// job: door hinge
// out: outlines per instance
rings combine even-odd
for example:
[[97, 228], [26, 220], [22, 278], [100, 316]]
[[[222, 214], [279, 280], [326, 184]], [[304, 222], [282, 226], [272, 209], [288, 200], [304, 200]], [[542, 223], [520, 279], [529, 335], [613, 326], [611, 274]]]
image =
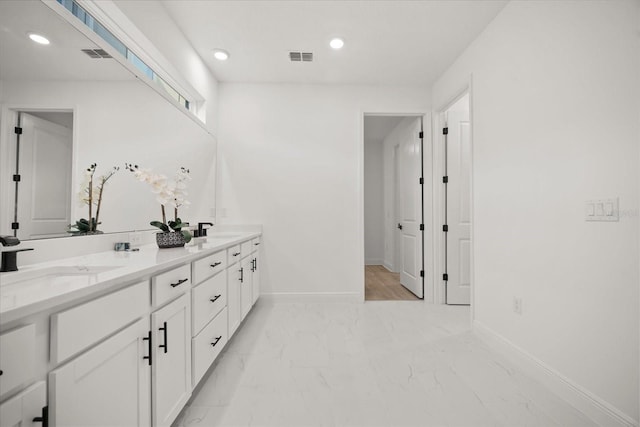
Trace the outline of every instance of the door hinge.
[[448, 281], [448, 274], [444, 273], [446, 274], [443, 274], [443, 279], [444, 281]]
[[17, 222], [12, 222], [11, 227], [12, 230], [18, 230], [19, 228], [19, 223]]
[[419, 138], [422, 138], [420, 139], [424, 138], [424, 134], [423, 131], [420, 131], [419, 134]]
[[18, 174], [14, 174], [13, 177], [13, 181], [16, 182], [20, 182], [21, 178], [22, 177]]
[[444, 181], [442, 182], [446, 184], [447, 182], [448, 184], [448, 176], [444, 176], [442, 180]]
[[447, 135], [448, 133], [448, 127], [444, 127], [443, 130], [443, 135]]
[[419, 184], [423, 185], [424, 183], [423, 177], [420, 177], [419, 180]]
[[422, 231], [424, 231], [424, 224], [420, 224], [419, 226], [419, 230]]
[[23, 128], [21, 127], [14, 127], [14, 130], [15, 134], [21, 135], [23, 132]]
[[424, 277], [424, 270], [421, 270], [420, 273], [420, 277]]
[[444, 224], [442, 228], [443, 232], [448, 232], [448, 225]]

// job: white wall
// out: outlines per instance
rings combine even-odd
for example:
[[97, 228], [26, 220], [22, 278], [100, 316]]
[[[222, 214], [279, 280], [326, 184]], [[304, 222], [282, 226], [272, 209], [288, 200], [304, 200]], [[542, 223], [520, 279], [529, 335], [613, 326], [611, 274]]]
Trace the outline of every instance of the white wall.
[[382, 265], [384, 256], [384, 209], [383, 186], [384, 182], [383, 177], [383, 148], [381, 140], [368, 141], [365, 134], [364, 155], [364, 230], [365, 252], [365, 265]]
[[218, 219], [220, 223], [262, 223], [264, 228], [265, 254], [262, 282], [264, 293], [323, 294], [321, 293], [363, 295], [363, 281], [364, 245], [361, 215], [363, 112], [428, 112], [430, 95], [427, 89], [407, 87], [372, 87], [360, 86], [224, 84], [220, 84], [220, 109], [218, 197]]
[[[637, 1], [540, 1], [510, 3], [433, 87], [433, 105], [442, 108], [472, 77], [475, 285], [475, 320], [520, 348], [627, 417], [638, 420], [638, 282], [638, 195], [640, 73]], [[584, 222], [585, 200], [620, 197], [621, 219], [614, 223]], [[523, 313], [520, 317], [512, 311], [513, 296], [523, 297]]]

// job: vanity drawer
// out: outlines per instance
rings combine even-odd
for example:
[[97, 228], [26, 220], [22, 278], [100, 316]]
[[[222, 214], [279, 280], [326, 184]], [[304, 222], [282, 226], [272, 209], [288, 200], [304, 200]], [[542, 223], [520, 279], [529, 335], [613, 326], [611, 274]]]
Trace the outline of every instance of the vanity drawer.
[[254, 252], [258, 251], [259, 247], [261, 244], [261, 237], [258, 237], [251, 240], [251, 248], [252, 252]]
[[197, 284], [201, 282], [226, 268], [226, 251], [221, 251], [196, 261], [193, 263], [192, 278], [193, 283]]
[[241, 251], [242, 257], [247, 256], [252, 252], [252, 242], [251, 240], [247, 240], [247, 241], [241, 243]]
[[157, 307], [169, 301], [182, 294], [191, 287], [191, 268], [190, 263], [186, 265], [182, 266], [158, 275], [152, 278], [152, 289], [151, 293], [152, 297], [152, 306]]
[[227, 309], [225, 308], [192, 340], [192, 350], [193, 366], [192, 370], [193, 380], [193, 384], [194, 388], [226, 345], [228, 339], [227, 334]]
[[237, 245], [227, 249], [228, 258], [228, 265], [231, 265], [239, 261], [240, 261], [241, 255], [241, 245]]
[[36, 334], [35, 325], [31, 324], [10, 331], [0, 335], [0, 369], [3, 373], [0, 376], [0, 398], [9, 392], [15, 390], [32, 379], [34, 368], [35, 354]]
[[227, 306], [227, 293], [226, 286], [227, 272], [223, 271], [195, 287], [192, 292], [192, 304], [193, 326], [192, 330], [195, 335], [212, 319], [223, 309]]
[[12, 398], [0, 404], [0, 426], [4, 427], [17, 426], [35, 426], [33, 419], [42, 416], [44, 408], [47, 405], [46, 400], [46, 382], [40, 381]]
[[52, 315], [51, 320], [51, 357], [54, 364], [58, 364], [93, 344], [101, 341], [109, 335], [147, 313], [149, 309], [149, 281], [143, 281], [123, 289], [72, 308]]

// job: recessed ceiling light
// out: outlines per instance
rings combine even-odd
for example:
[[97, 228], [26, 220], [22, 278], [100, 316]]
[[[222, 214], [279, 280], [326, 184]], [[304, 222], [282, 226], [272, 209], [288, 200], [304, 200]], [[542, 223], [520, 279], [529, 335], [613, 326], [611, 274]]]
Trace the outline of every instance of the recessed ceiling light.
[[39, 44], [45, 45], [49, 45], [50, 41], [45, 37], [39, 34], [33, 33], [28, 33], [28, 37], [33, 41]]
[[214, 57], [219, 60], [222, 61], [224, 61], [228, 59], [229, 58], [229, 54], [227, 51], [220, 49], [215, 49], [214, 52]]
[[337, 50], [337, 49], [341, 49], [344, 45], [344, 40], [340, 38], [335, 38], [330, 41], [330, 47]]

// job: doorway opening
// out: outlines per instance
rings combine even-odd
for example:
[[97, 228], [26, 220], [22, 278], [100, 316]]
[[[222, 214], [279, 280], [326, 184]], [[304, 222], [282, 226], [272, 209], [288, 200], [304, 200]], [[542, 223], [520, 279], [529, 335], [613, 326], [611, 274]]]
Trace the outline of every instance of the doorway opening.
[[364, 194], [365, 300], [422, 300], [424, 296], [424, 257], [423, 166], [423, 117], [419, 115], [364, 115]]
[[471, 238], [472, 216], [472, 156], [469, 93], [465, 92], [445, 110], [441, 113], [440, 120], [442, 127], [440, 134], [441, 138], [443, 178], [442, 183], [443, 229], [441, 249], [443, 261], [443, 273], [442, 277], [444, 302], [450, 305], [471, 305], [472, 257], [472, 242]]

